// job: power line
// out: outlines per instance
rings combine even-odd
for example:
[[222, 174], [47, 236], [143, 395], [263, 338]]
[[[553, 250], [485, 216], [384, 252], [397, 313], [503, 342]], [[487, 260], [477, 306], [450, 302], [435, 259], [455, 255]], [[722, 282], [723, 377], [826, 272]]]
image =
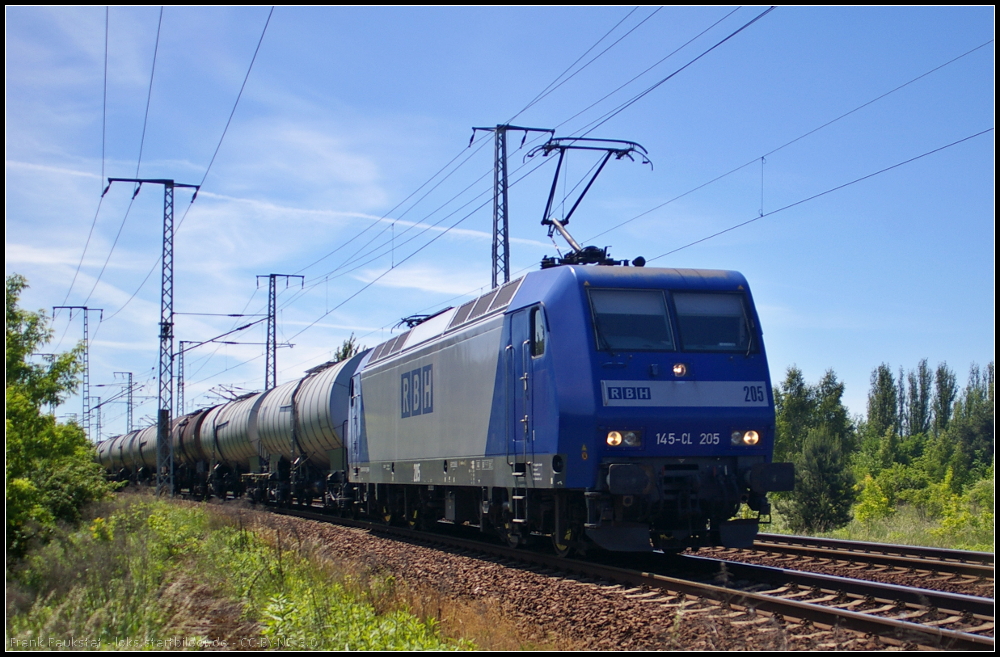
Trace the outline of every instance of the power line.
[[560, 79], [602, 41], [606, 38], [636, 11], [638, 7], [634, 8], [592, 46], [579, 57], [541, 92], [513, 117], [506, 123], [510, 123], [519, 115], [539, 102], [578, 74], [634, 32], [664, 7], [660, 6], [655, 9], [641, 21], [618, 39], [566, 78], [556, 83]]
[[824, 123], [759, 156], [720, 175], [637, 215], [590, 237], [584, 241], [589, 241], [606, 234], [642, 217], [741, 170], [821, 130], [894, 93], [903, 89], [919, 80], [952, 64], [992, 43], [995, 40], [991, 39], [927, 71]]
[[[492, 201], [492, 197], [490, 199], [482, 203], [456, 222], [408, 255], [398, 262], [396, 266], [401, 265], [456, 227]], [[310, 328], [323, 318], [327, 316], [357, 296], [392, 271], [396, 267], [392, 267], [381, 274], [336, 306], [326, 312], [299, 332], [293, 335], [289, 340], [294, 339]], [[512, 186], [532, 173], [545, 164], [544, 160], [518, 180], [510, 184]]]
[[[155, 73], [155, 68], [158, 52], [158, 44], [161, 32], [163, 12], [164, 8], [161, 6], [159, 14], [150, 78], [147, 95], [147, 101], [144, 114], [144, 119], [135, 176], [138, 179], [144, 146], [144, 141], [148, 123], [148, 115], [151, 102], [151, 95]], [[86, 304], [92, 296], [104, 273], [117, 244], [133, 205], [134, 201], [140, 190], [141, 186], [137, 185], [104, 263], [98, 275], [90, 292], [83, 303]], [[103, 159], [102, 161], [102, 173], [103, 171]]]
[[[647, 16], [625, 34], [598, 54], [568, 77], [560, 81], [561, 78], [595, 48], [636, 11], [638, 7], [634, 8], [603, 36], [582, 54], [568, 67], [561, 73], [509, 120], [508, 123], [545, 97], [554, 91], [560, 86], [579, 73], [632, 33], [659, 11], [662, 7], [656, 9]], [[346, 242], [318, 260], [297, 271], [301, 272], [306, 270], [342, 248], [365, 232], [375, 224], [371, 224], [359, 233]], [[321, 277], [309, 288], [329, 279], [330, 275], [352, 262], [352, 258], [360, 252], [360, 248], [339, 266]], [[469, 189], [471, 185], [464, 190], [450, 199], [428, 215], [428, 218], [456, 199], [462, 194]], [[444, 181], [444, 178], [430, 190], [407, 210], [407, 212], [412, 209], [432, 191]], [[484, 145], [480, 145], [479, 149], [471, 154], [457, 167], [452, 172], [448, 174], [449, 176], [456, 171], [476, 153]], [[431, 178], [432, 179], [438, 175], [453, 162], [459, 157], [457, 156], [446, 165]], [[412, 194], [381, 219], [386, 219], [390, 215], [404, 202], [414, 194]], [[401, 233], [404, 234], [413, 228], [420, 225], [423, 220], [415, 224], [408, 227]], [[380, 235], [384, 233], [387, 228], [385, 228], [364, 246], [370, 243]], [[297, 295], [293, 295], [293, 298], [285, 302], [286, 305], [302, 294]], [[473, 184], [490, 173], [488, 171], [486, 174], [472, 184]], [[427, 184], [428, 183], [424, 183], [421, 188]], [[382, 247], [375, 247], [377, 249]]]
[[993, 131], [993, 127], [982, 131], [884, 168], [851, 181], [831, 188], [787, 205], [732, 226], [652, 258], [646, 259], [648, 263], [701, 243], [759, 220], [808, 202], [910, 163], [977, 137]]
[[662, 58], [629, 80], [561, 123], [557, 128], [578, 117], [634, 82], [666, 61], [734, 14], [741, 7], [737, 7], [710, 25]]
[[[395, 266], [391, 267], [335, 306], [318, 317], [312, 322], [289, 338], [289, 342], [314, 326], [321, 320], [335, 311], [362, 293], [394, 270]], [[476, 213], [493, 200], [491, 198], [482, 203], [453, 224], [398, 262], [397, 265], [401, 265], [441, 237]], [[200, 383], [225, 372], [250, 363], [262, 357], [259, 355], [240, 363], [233, 367], [228, 367], [222, 371], [200, 380], [195, 383]], [[533, 168], [515, 181], [511, 183], [512, 187], [546, 163], [543, 159]], [[415, 239], [419, 234], [410, 239]]]
[[[482, 149], [488, 141], [484, 138], [478, 148], [470, 153], [467, 148], [463, 148], [460, 152], [419, 187], [379, 219], [365, 228], [356, 235], [319, 259], [300, 269], [297, 274], [314, 266], [323, 260], [331, 256], [352, 242], [377, 224], [386, 220], [405, 203], [449, 167], [464, 154], [467, 154], [466, 158], [449, 173], [439, 181], [394, 220], [402, 219], [405, 215], [437, 188]], [[440, 209], [460, 196], [465, 190], [454, 196], [428, 215], [431, 216]], [[371, 243], [372, 239], [366, 245]]]
[[[522, 113], [595, 61], [613, 47], [619, 43], [658, 12], [659, 8], [655, 10], [612, 44], [585, 64], [565, 80], [559, 81], [562, 77], [628, 18], [638, 8], [634, 8], [629, 13], [579, 57], [547, 86], [531, 101], [514, 116]], [[351, 243], [380, 222], [385, 220], [398, 208], [417, 193], [449, 167], [463, 154], [459, 153], [429, 179], [404, 199], [379, 220], [370, 224], [357, 234], [330, 252], [313, 262], [297, 271], [301, 272], [307, 270]], [[391, 230], [395, 222], [385, 227], [364, 245], [331, 271], [316, 279], [307, 289], [311, 289], [320, 284], [329, 280], [331, 275], [349, 265], [358, 262], [354, 258], [369, 245], [387, 230]], [[484, 142], [474, 152], [470, 154], [446, 176], [425, 193], [422, 197], [413, 203], [397, 220], [411, 210], [467, 162], [479, 150], [483, 147]], [[406, 228], [402, 234], [419, 225], [425, 220], [455, 200], [469, 189], [470, 186], [444, 203], [422, 220]], [[282, 307], [286, 307], [306, 292], [303, 290], [295, 294], [289, 299], [284, 302]], [[441, 223], [440, 221], [430, 227], [425, 228], [417, 236], [422, 234]], [[385, 243], [369, 251], [367, 255], [377, 251], [385, 246]], [[381, 256], [376, 257], [357, 266], [359, 267]], [[412, 240], [412, 238], [403, 243], [404, 244]], [[392, 241], [396, 240], [394, 235]], [[489, 174], [488, 171], [483, 177]]]
[[581, 136], [586, 136], [617, 115], [690, 66], [743, 31], [775, 9], [776, 6], [772, 6], [752, 19], [730, 34], [673, 72], [607, 114], [585, 131]]
[[224, 139], [241, 98], [264, 37], [275, 7], [273, 5], [270, 10], [256, 48], [232, 110], [230, 114], [218, 143], [200, 184], [199, 187], [203, 185], [218, 153]]
[[[235, 103], [225, 127], [208, 166], [202, 180], [202, 184], [207, 177], [208, 173], [221, 146], [241, 97], [250, 74], [272, 14], [275, 6], [272, 7], [257, 46]], [[157, 267], [160, 263], [160, 257], [154, 263], [150, 270], [136, 289], [121, 307], [113, 313], [109, 315], [109, 320], [121, 312], [135, 297], [143, 287]], [[177, 230], [179, 230], [185, 219], [196, 197], [196, 193], [192, 198], [189, 204], [177, 225]], [[150, 89], [151, 91], [152, 77], [151, 75]], [[155, 52], [154, 54], [154, 68], [155, 66]], [[159, 36], [159, 26], [158, 30], [157, 41]], [[161, 20], [162, 18], [162, 6], [161, 8]], [[136, 177], [138, 177], [138, 165], [137, 172]], [[148, 112], [148, 102], [147, 104], [147, 114]], [[140, 159], [141, 157], [141, 148], [140, 150]], [[118, 230], [120, 235], [121, 229]]]
[[[105, 43], [103, 89], [102, 132], [102, 153], [100, 185], [103, 189], [105, 173], [106, 131], [107, 115], [107, 91], [109, 16], [109, 7], [106, 7], [105, 28]], [[81, 257], [64, 299], [63, 304], [67, 303], [78, 276], [92, 236], [103, 200], [104, 194], [101, 194], [96, 212], [89, 231]]]

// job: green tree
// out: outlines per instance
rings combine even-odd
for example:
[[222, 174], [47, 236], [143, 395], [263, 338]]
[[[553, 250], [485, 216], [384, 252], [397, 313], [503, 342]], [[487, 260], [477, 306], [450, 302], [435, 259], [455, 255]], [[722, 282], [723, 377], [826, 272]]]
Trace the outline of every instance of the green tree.
[[357, 341], [353, 333], [345, 340], [335, 353], [333, 358], [334, 362], [340, 362], [348, 359], [364, 350], [366, 347], [358, 345]]
[[982, 371], [976, 363], [971, 366], [968, 383], [960, 394], [955, 392], [954, 377], [946, 381], [940, 394], [942, 400], [950, 397], [955, 401], [947, 406], [950, 411], [946, 421], [942, 415], [943, 429], [935, 418], [936, 433], [929, 439], [919, 462], [929, 481], [938, 484], [948, 479], [951, 491], [956, 494], [976, 480], [983, 478], [993, 463], [995, 444], [994, 408], [995, 404], [995, 366], [991, 361]]
[[793, 461], [796, 466], [796, 489], [791, 493], [775, 495], [775, 504], [784, 514], [795, 531], [827, 531], [850, 521], [850, 510], [853, 499], [853, 477], [849, 469], [846, 455], [856, 442], [855, 428], [843, 403], [844, 386], [832, 370], [828, 370], [816, 385], [806, 383], [800, 369], [790, 367], [781, 385], [775, 389], [776, 417], [776, 438], [775, 461]]
[[823, 426], [829, 429], [839, 440], [845, 452], [851, 452], [855, 447], [855, 427], [843, 402], [844, 384], [838, 380], [835, 372], [831, 369], [825, 373], [814, 390], [816, 405], [812, 426], [817, 427]]
[[948, 368], [946, 363], [940, 363], [937, 368], [934, 381], [935, 388], [932, 401], [933, 423], [933, 431], [935, 435], [939, 434], [947, 428], [953, 411], [953, 404], [957, 394], [957, 380], [955, 374]]
[[814, 390], [806, 383], [802, 371], [793, 365], [787, 369], [785, 380], [774, 391], [776, 418], [776, 428], [774, 458], [775, 462], [787, 462], [792, 460], [800, 451], [808, 430], [813, 424], [817, 405]]
[[793, 461], [801, 451], [806, 437], [810, 429], [826, 426], [848, 450], [853, 449], [855, 428], [843, 403], [844, 384], [838, 380], [835, 372], [831, 369], [824, 373], [818, 384], [814, 386], [805, 382], [802, 372], [793, 365], [787, 371], [785, 380], [774, 391], [776, 419], [775, 461]]
[[793, 531], [802, 532], [821, 532], [833, 530], [848, 523], [851, 518], [851, 508], [855, 499], [855, 479], [847, 464], [847, 460], [840, 440], [826, 425], [809, 430], [801, 452], [796, 461], [796, 488], [788, 503], [780, 505]]
[[953, 469], [958, 485], [964, 486], [984, 476], [985, 472], [992, 464], [995, 440], [994, 407], [995, 403], [994, 388], [994, 363], [990, 362], [982, 372], [976, 363], [970, 367], [969, 381], [955, 405], [953, 416], [944, 434], [953, 446], [953, 450], [949, 463]]
[[79, 519], [80, 509], [86, 502], [101, 498], [111, 490], [95, 460], [96, 453], [77, 424], [57, 424], [54, 417], [41, 412], [42, 405], [56, 405], [75, 388], [80, 370], [80, 347], [56, 357], [46, 364], [33, 363], [28, 359], [52, 338], [45, 312], [28, 312], [18, 306], [20, 295], [27, 285], [23, 277], [13, 274], [6, 278], [6, 458], [5, 465], [7, 540], [8, 553], [15, 557], [20, 556], [32, 539], [45, 537], [58, 521], [74, 521]]
[[868, 398], [867, 413], [867, 429], [869, 436], [878, 438], [884, 436], [888, 430], [898, 431], [898, 393], [893, 375], [889, 366], [883, 363], [872, 372], [871, 379], [871, 387]]
[[907, 378], [908, 386], [906, 420], [906, 435], [927, 434], [931, 427], [931, 389], [933, 385], [933, 376], [926, 358], [920, 361], [915, 371], [909, 371]]

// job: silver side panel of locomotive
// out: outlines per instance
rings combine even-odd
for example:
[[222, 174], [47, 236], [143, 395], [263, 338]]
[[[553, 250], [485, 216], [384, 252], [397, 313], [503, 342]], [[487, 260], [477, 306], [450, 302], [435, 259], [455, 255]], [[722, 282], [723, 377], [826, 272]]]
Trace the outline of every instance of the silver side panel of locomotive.
[[496, 413], [497, 395], [495, 388], [503, 338], [504, 314], [524, 279], [519, 279], [425, 321], [411, 330], [375, 348], [356, 376], [349, 431], [350, 478], [351, 482], [492, 485], [498, 474], [508, 469], [503, 457], [485, 458], [492, 414]]
[[473, 327], [445, 337], [424, 347], [366, 368], [360, 375], [365, 407], [364, 415], [369, 460], [373, 463], [421, 459], [439, 459], [480, 456], [485, 453], [502, 332], [503, 316], [499, 315]]
[[470, 459], [485, 454], [503, 326], [503, 315], [498, 315], [477, 325], [431, 342], [406, 354], [365, 368], [361, 375], [361, 388], [364, 399], [364, 422], [368, 456], [367, 463], [355, 469], [352, 481], [395, 481], [401, 483], [446, 483], [446, 461]]

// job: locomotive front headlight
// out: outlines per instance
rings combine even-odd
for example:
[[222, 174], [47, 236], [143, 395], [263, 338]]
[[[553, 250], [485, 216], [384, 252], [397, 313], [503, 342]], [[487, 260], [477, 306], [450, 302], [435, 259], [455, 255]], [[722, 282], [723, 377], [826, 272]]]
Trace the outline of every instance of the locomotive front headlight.
[[673, 366], [673, 372], [675, 376], [680, 377], [686, 376], [687, 372], [687, 368], [686, 364], [682, 363], [678, 363]]
[[626, 446], [634, 447], [638, 447], [642, 445], [642, 438], [640, 432], [632, 431], [625, 431], [623, 434], [623, 441]]
[[738, 430], [734, 430], [731, 435], [731, 443], [734, 445], [739, 445], [743, 440], [744, 432]]
[[748, 430], [743, 436], [743, 442], [747, 445], [756, 445], [759, 441], [759, 434], [753, 430]]
[[621, 433], [617, 431], [610, 431], [607, 436], [606, 442], [610, 446], [618, 446], [622, 443], [623, 437]]

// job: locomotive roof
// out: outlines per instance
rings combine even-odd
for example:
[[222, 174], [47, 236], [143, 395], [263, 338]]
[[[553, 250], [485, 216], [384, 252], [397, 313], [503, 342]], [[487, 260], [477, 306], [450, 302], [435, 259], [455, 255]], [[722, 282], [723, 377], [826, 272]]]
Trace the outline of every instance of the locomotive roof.
[[475, 323], [489, 317], [533, 304], [552, 294], [566, 293], [567, 289], [585, 286], [708, 290], [725, 291], [747, 291], [747, 282], [741, 273], [733, 271], [706, 269], [681, 269], [667, 268], [567, 265], [535, 271], [491, 291], [456, 308], [451, 308], [438, 313], [409, 331], [399, 335], [374, 348], [366, 364], [388, 359], [398, 353], [465, 325]]

